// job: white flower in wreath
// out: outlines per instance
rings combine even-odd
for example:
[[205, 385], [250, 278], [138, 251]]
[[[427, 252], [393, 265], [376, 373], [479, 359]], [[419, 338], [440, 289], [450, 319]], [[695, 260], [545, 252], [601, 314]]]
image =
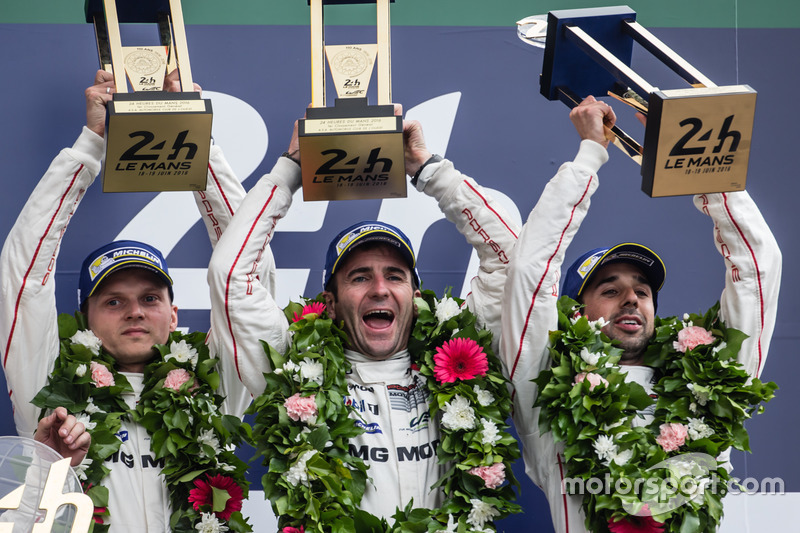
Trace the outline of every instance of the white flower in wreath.
[[78, 477], [80, 481], [86, 481], [87, 477], [86, 475], [86, 471], [92, 464], [94, 461], [87, 456], [86, 455], [79, 465], [73, 467], [74, 472]]
[[319, 385], [323, 385], [324, 375], [324, 369], [322, 364], [315, 360], [305, 359], [300, 362], [299, 369], [300, 376], [305, 379], [316, 383]]
[[632, 457], [634, 451], [630, 450], [624, 450], [620, 452], [615, 454], [612, 459], [615, 464], [622, 466], [628, 463]]
[[593, 447], [599, 459], [603, 461], [607, 466], [613, 458], [618, 454], [618, 447], [614, 442], [612, 437], [605, 435], [599, 435], [593, 445]]
[[200, 521], [196, 524], [195, 529], [200, 533], [222, 533], [227, 532], [229, 528], [217, 519], [214, 513], [210, 513], [202, 512]]
[[491, 505], [484, 502], [482, 500], [473, 498], [469, 500], [472, 506], [467, 519], [467, 523], [478, 529], [482, 529], [486, 523], [492, 521], [494, 517], [498, 517], [501, 513]]
[[469, 400], [459, 395], [456, 395], [451, 401], [446, 403], [443, 409], [442, 424], [445, 428], [452, 430], [469, 430], [474, 429], [476, 420], [474, 411], [470, 405]]
[[589, 321], [589, 325], [596, 331], [598, 332], [602, 330], [605, 326], [609, 324], [603, 317], [601, 317], [596, 320], [593, 321]]
[[458, 523], [456, 523], [452, 514], [448, 514], [448, 521], [445, 529], [440, 529], [435, 533], [457, 533]]
[[727, 343], [725, 341], [721, 341], [718, 345], [712, 348], [712, 353], [716, 354], [717, 353], [727, 347]]
[[86, 430], [90, 431], [96, 428], [97, 423], [90, 420], [89, 414], [84, 412], [85, 413], [79, 413], [75, 416], [76, 422], [82, 423]]
[[689, 410], [693, 413], [697, 413], [698, 410], [697, 405], [695, 402], [691, 402], [689, 406]]
[[181, 340], [178, 342], [172, 342], [170, 345], [170, 353], [165, 356], [165, 362], [174, 359], [178, 362], [183, 363], [190, 362], [193, 370], [195, 369], [198, 361], [198, 353], [196, 349], [190, 345], [185, 340]]
[[87, 406], [85, 407], [84, 411], [90, 415], [92, 414], [99, 413], [105, 413], [105, 411], [104, 411], [93, 402], [92, 398], [89, 398], [87, 402]]
[[236, 470], [236, 467], [227, 463], [218, 463], [219, 468], [224, 471], [227, 472], [232, 472]]
[[[290, 374], [294, 374], [300, 369], [292, 360], [287, 360], [282, 367], [274, 370], [274, 373], [279, 375], [285, 372]], [[295, 376], [294, 379], [299, 382], [299, 378]]]
[[706, 405], [710, 395], [710, 391], [706, 388], [699, 385], [692, 383], [686, 385], [687, 389], [691, 391], [697, 402], [701, 407]]
[[197, 439], [199, 444], [201, 445], [200, 451], [200, 455], [205, 458], [211, 457], [205, 451], [204, 445], [210, 446], [213, 450], [213, 456], [219, 454], [221, 450], [219, 445], [219, 441], [213, 429], [203, 430], [201, 429]]
[[486, 407], [492, 405], [495, 401], [495, 399], [491, 392], [481, 389], [478, 385], [474, 385], [473, 390], [477, 397], [477, 401], [481, 406]]
[[316, 450], [311, 450], [303, 453], [296, 462], [284, 475], [285, 479], [293, 486], [296, 486], [301, 483], [308, 486], [308, 472], [306, 466], [307, 461], [311, 459], [317, 452]]
[[458, 303], [451, 297], [447, 296], [437, 302], [436, 305], [435, 315], [440, 324], [459, 314], [461, 310]]
[[481, 418], [481, 424], [483, 428], [481, 432], [481, 443], [485, 445], [495, 445], [501, 438], [499, 431], [495, 422], [485, 418]]
[[86, 364], [79, 364], [75, 371], [75, 375], [78, 377], [82, 377], [86, 374], [87, 368], [88, 368]]
[[704, 422], [704, 418], [689, 418], [688, 429], [688, 436], [693, 440], [697, 440], [709, 437], [714, 434], [714, 430]]
[[92, 354], [99, 355], [102, 344], [101, 340], [90, 330], [78, 330], [70, 339], [71, 344], [79, 344], [89, 349]]
[[596, 366], [600, 358], [600, 354], [594, 352], [590, 352], [585, 346], [581, 350], [580, 355], [581, 359], [587, 364], [592, 366]]

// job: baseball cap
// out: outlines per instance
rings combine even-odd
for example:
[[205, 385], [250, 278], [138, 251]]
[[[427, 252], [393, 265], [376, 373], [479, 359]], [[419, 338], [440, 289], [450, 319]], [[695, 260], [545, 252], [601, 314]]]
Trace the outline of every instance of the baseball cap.
[[79, 306], [83, 304], [94, 292], [101, 282], [114, 272], [127, 268], [143, 268], [155, 272], [167, 285], [171, 299], [174, 298], [172, 279], [169, 275], [167, 264], [163, 256], [159, 250], [145, 243], [127, 240], [110, 242], [90, 253], [83, 262], [80, 273], [78, 294]]
[[417, 286], [419, 285], [419, 277], [416, 267], [415, 255], [410, 241], [404, 233], [394, 226], [378, 221], [361, 221], [341, 231], [331, 242], [327, 251], [325, 267], [323, 274], [323, 289], [327, 288], [328, 284], [339, 266], [344, 263], [344, 259], [356, 246], [369, 242], [383, 242], [395, 246], [408, 264]]
[[562, 287], [562, 294], [576, 300], [597, 270], [606, 265], [612, 263], [623, 262], [635, 265], [643, 271], [653, 290], [653, 298], [654, 308], [657, 308], [657, 295], [663, 285], [666, 273], [663, 261], [655, 252], [643, 245], [635, 243], [624, 243], [608, 248], [596, 248], [580, 256], [567, 270]]

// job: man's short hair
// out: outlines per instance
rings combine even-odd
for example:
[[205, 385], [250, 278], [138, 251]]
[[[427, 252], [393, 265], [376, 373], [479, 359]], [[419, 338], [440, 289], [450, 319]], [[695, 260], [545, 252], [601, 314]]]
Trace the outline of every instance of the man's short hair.
[[109, 243], [95, 250], [88, 255], [83, 262], [80, 273], [78, 295], [79, 308], [84, 310], [87, 299], [94, 294], [97, 288], [110, 274], [126, 268], [142, 268], [154, 272], [166, 285], [168, 289], [170, 300], [174, 300], [173, 281], [169, 274], [167, 263], [159, 250], [143, 242], [127, 240], [122, 240]]
[[345, 261], [346, 256], [355, 248], [366, 243], [381, 243], [396, 247], [398, 251], [409, 267], [412, 277], [412, 284], [415, 289], [419, 287], [420, 281], [416, 266], [416, 258], [410, 241], [406, 235], [396, 227], [389, 224], [377, 221], [361, 221], [341, 231], [330, 243], [327, 251], [325, 268], [323, 272], [323, 290], [327, 290], [336, 271]]

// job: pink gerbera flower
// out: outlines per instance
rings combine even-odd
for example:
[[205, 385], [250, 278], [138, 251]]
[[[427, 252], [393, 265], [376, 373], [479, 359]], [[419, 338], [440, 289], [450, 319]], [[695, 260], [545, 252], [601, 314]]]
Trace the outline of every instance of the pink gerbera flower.
[[472, 379], [479, 375], [485, 375], [488, 370], [488, 358], [476, 341], [468, 338], [456, 338], [446, 342], [442, 346], [437, 348], [434, 357], [435, 366], [434, 375], [439, 382], [450, 383], [459, 380], [467, 380]]
[[304, 533], [304, 528], [302, 525], [298, 528], [290, 526], [287, 526], [282, 529], [282, 533]]
[[296, 322], [304, 318], [314, 319], [321, 315], [324, 311], [326, 307], [324, 303], [318, 302], [314, 302], [308, 305], [305, 305], [300, 313], [295, 312], [293, 322]]
[[213, 477], [206, 475], [207, 481], [197, 478], [194, 482], [196, 488], [190, 491], [188, 500], [196, 511], [200, 511], [204, 507], [209, 508], [219, 519], [229, 520], [233, 513], [242, 510], [243, 490], [231, 477], [217, 475]]

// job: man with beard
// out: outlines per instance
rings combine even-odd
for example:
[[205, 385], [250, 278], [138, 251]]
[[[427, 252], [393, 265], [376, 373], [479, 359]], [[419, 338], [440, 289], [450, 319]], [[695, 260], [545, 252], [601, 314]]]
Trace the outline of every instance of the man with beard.
[[[538, 386], [530, 382], [549, 366], [548, 333], [559, 328], [557, 306], [560, 271], [566, 250], [588, 211], [590, 200], [598, 185], [597, 171], [607, 160], [608, 130], [617, 120], [610, 106], [589, 96], [569, 114], [583, 141], [575, 160], [562, 166], [557, 175], [549, 182], [523, 228], [508, 267], [504, 300], [501, 351], [515, 389], [515, 422], [522, 444], [527, 474], [547, 495], [556, 533], [586, 532], [581, 496], [564, 493], [566, 470], [563, 442], [556, 444], [551, 432], [539, 428], [540, 408], [533, 408]], [[725, 261], [725, 287], [720, 300], [720, 317], [726, 324], [747, 334], [737, 359], [751, 376], [758, 377], [764, 365], [776, 317], [781, 270], [781, 254], [773, 235], [747, 191], [728, 193], [701, 194], [694, 197], [695, 206], [714, 220], [714, 243]], [[584, 254], [567, 269], [561, 293], [583, 304], [582, 312], [591, 320], [604, 319], [603, 332], [624, 350], [619, 363], [627, 381], [637, 382], [651, 395], [655, 371], [643, 364], [643, 354], [653, 336], [658, 294], [664, 282], [665, 268], [659, 256], [643, 244], [625, 243], [608, 248], [595, 249]], [[646, 426], [653, 420], [652, 412], [640, 412], [633, 425]]]

